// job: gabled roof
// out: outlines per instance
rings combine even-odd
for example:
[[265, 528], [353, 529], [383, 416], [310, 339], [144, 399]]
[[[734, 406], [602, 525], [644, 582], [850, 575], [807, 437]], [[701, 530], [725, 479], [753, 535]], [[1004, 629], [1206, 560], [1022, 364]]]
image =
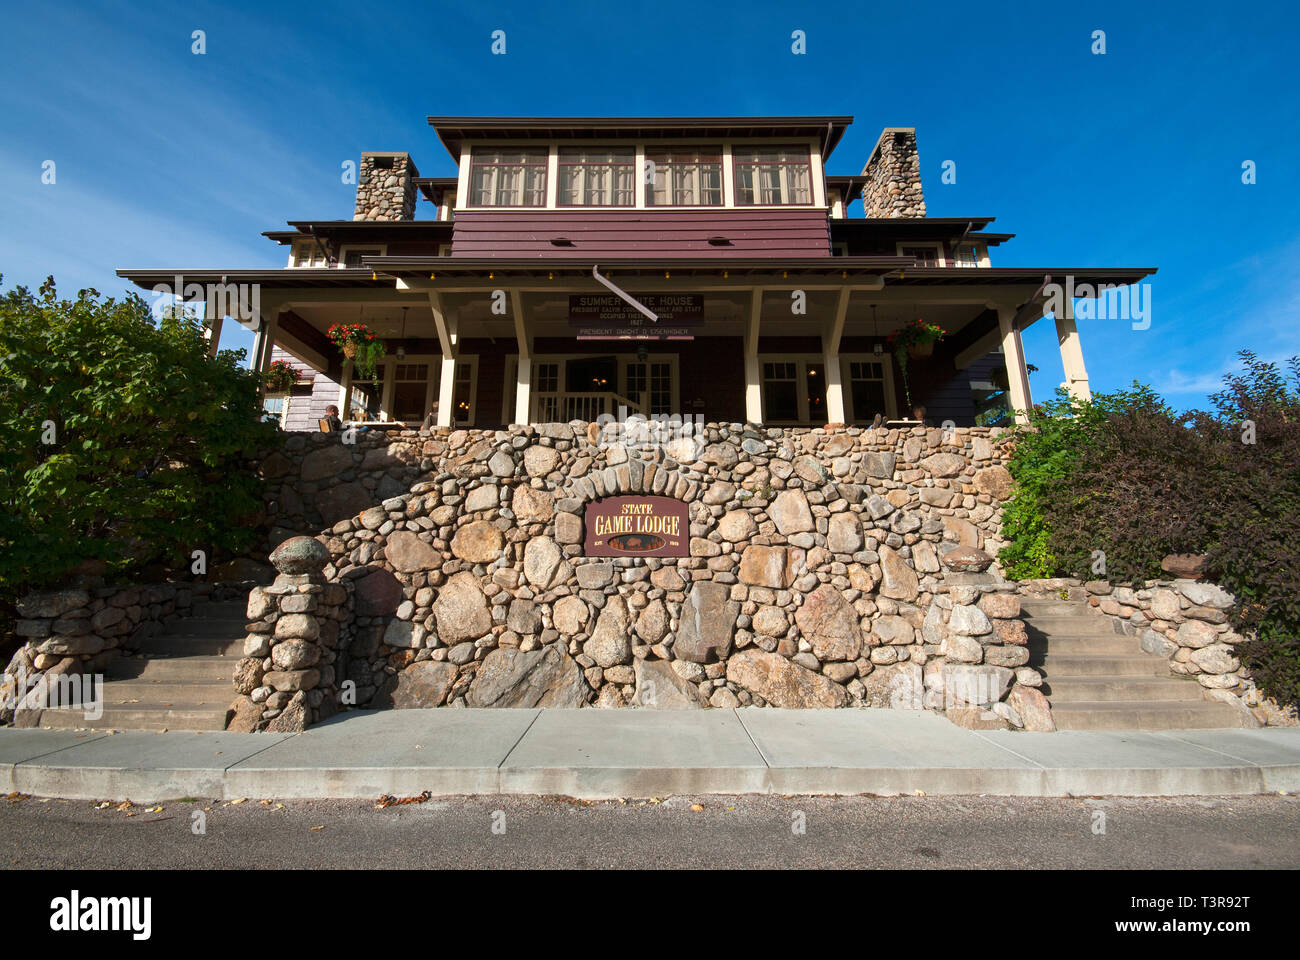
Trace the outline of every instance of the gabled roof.
[[674, 138], [796, 138], [817, 137], [821, 140], [823, 161], [829, 156], [853, 120], [852, 116], [748, 117], [552, 117], [546, 118], [429, 116], [428, 122], [453, 158], [459, 161], [463, 142], [468, 139], [515, 140], [589, 140], [614, 137], [663, 139]]

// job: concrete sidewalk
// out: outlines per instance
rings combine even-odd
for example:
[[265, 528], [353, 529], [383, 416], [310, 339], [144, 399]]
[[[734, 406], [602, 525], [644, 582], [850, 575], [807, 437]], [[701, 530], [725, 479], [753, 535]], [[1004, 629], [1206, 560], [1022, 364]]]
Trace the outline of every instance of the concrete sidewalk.
[[695, 711], [510, 709], [353, 711], [298, 735], [0, 729], [0, 783], [5, 791], [77, 799], [131, 799], [138, 802], [182, 798], [363, 798], [387, 795], [558, 794], [590, 799], [715, 793], [840, 794], [984, 794], [1008, 796], [1117, 795], [1236, 795], [1300, 791], [1300, 728], [1150, 732], [975, 732], [956, 727], [938, 714], [920, 711], [865, 710], [744, 709]]

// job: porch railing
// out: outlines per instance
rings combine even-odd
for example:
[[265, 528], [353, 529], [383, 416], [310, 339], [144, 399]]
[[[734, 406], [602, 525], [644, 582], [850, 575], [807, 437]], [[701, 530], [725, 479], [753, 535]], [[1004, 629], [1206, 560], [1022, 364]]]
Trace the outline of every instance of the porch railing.
[[535, 412], [533, 418], [535, 422], [566, 422], [574, 420], [594, 421], [603, 415], [618, 417], [620, 407], [626, 408], [628, 414], [635, 413], [645, 415], [646, 403], [644, 395], [637, 401], [612, 392], [537, 392], [535, 396]]

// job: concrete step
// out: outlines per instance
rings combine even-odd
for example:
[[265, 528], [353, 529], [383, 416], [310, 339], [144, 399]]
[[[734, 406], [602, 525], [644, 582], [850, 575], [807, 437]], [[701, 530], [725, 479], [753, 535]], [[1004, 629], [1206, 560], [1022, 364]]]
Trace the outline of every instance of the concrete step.
[[215, 601], [201, 599], [194, 601], [190, 609], [192, 614], [204, 614], [213, 613], [219, 615], [226, 615], [242, 617], [246, 610], [246, 599], [242, 599]]
[[1026, 617], [1024, 621], [1029, 632], [1039, 631], [1049, 637], [1064, 636], [1127, 636], [1110, 621], [1101, 617], [1088, 615], [1066, 617]]
[[1069, 601], [1028, 599], [1021, 597], [1021, 611], [1026, 617], [1037, 616], [1051, 617], [1056, 616], [1069, 616], [1086, 613], [1091, 609], [1087, 604]]
[[146, 638], [140, 642], [138, 653], [152, 656], [162, 655], [174, 657], [226, 655], [241, 658], [243, 651], [243, 636], [236, 638], [191, 636], [157, 636]]
[[192, 617], [186, 619], [170, 621], [164, 625], [160, 635], [169, 637], [180, 636], [231, 637], [245, 635], [244, 627], [246, 622], [242, 617], [237, 619], [225, 619]]
[[151, 681], [129, 680], [106, 682], [103, 687], [103, 699], [106, 707], [124, 706], [190, 708], [219, 708], [223, 711], [236, 696], [231, 680], [180, 681]]
[[40, 723], [41, 727], [65, 729], [180, 730], [224, 730], [225, 705], [219, 709], [203, 708], [188, 708], [175, 709], [142, 705], [123, 707], [106, 705], [99, 719], [87, 719], [80, 709], [47, 709], [41, 714]]
[[1117, 635], [1090, 637], [1031, 635], [1028, 644], [1031, 654], [1044, 652], [1072, 655], [1093, 654], [1110, 655], [1142, 655], [1152, 659], [1164, 659], [1141, 653], [1140, 643], [1135, 638]]
[[1099, 702], [1075, 701], [1052, 705], [1052, 715], [1058, 730], [1154, 730], [1236, 728], [1241, 725], [1235, 710], [1227, 704], [1203, 700], [1198, 702], [1187, 701], [1129, 702]]
[[1161, 658], [1145, 655], [1110, 654], [1058, 653], [1054, 644], [1045, 654], [1036, 657], [1031, 654], [1030, 665], [1039, 670], [1048, 678], [1088, 677], [1099, 676], [1132, 676], [1172, 678], [1167, 661]]
[[1133, 702], [1204, 701], [1203, 689], [1197, 682], [1169, 677], [1092, 676], [1064, 678], [1047, 677], [1044, 692], [1052, 706], [1074, 702]]
[[221, 656], [171, 657], [134, 657], [120, 658], [112, 663], [105, 672], [106, 680], [169, 681], [222, 682], [230, 685], [237, 658]]

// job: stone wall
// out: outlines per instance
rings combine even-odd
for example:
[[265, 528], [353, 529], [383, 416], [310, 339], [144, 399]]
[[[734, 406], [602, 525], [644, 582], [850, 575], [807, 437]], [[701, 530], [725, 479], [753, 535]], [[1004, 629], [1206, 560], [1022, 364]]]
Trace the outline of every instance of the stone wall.
[[291, 536], [312, 535], [386, 499], [405, 494], [420, 477], [437, 466], [433, 458], [423, 452], [430, 437], [413, 430], [358, 430], [351, 434], [352, 444], [341, 441], [350, 434], [294, 433], [285, 436], [282, 447], [264, 458], [259, 469], [267, 484], [265, 491], [265, 528], [270, 536], [264, 551], [269, 552]]
[[347, 589], [339, 583], [325, 583], [320, 571], [329, 557], [319, 541], [301, 536], [284, 542], [270, 557], [279, 574], [270, 586], [256, 586], [249, 595], [244, 656], [236, 666], [234, 680], [237, 696], [227, 715], [227, 729], [238, 733], [264, 729], [274, 732], [295, 732], [336, 713], [338, 706], [336, 668], [339, 646], [348, 642], [351, 635], [345, 628]]
[[158, 632], [165, 621], [185, 616], [196, 598], [230, 599], [245, 594], [248, 586], [210, 583], [164, 583], [149, 585], [105, 586], [80, 586], [28, 594], [18, 600], [15, 634], [28, 640], [12, 657], [0, 685], [0, 721], [20, 726], [34, 724], [48, 703], [48, 678], [99, 673], [122, 652], [134, 650], [142, 638]]
[[[293, 478], [329, 487], [327, 464], [346, 482], [368, 490], [367, 458], [392, 460], [384, 477], [419, 475], [409, 489], [336, 521], [318, 538], [328, 553], [322, 582], [348, 588], [336, 651], [321, 650], [346, 702], [364, 706], [575, 706], [683, 708], [747, 704], [791, 707], [863, 705], [949, 708], [954, 719], [972, 725], [1051, 727], [1028, 656], [1015, 588], [986, 570], [1000, 542], [999, 508], [1011, 485], [997, 428], [882, 430], [767, 429], [710, 423], [701, 434], [643, 450], [605, 441], [596, 425], [547, 424], [496, 431], [406, 432], [364, 452], [314, 440], [281, 455], [282, 499]], [[690, 556], [683, 559], [583, 557], [583, 508], [594, 499], [627, 492], [675, 497], [689, 506]], [[270, 671], [275, 647], [265, 650], [267, 593], [250, 598], [250, 660]], [[298, 693], [262, 675], [263, 696]]]
[[863, 171], [868, 180], [862, 191], [863, 216], [869, 218], [926, 217], [926, 206], [923, 193], [915, 128], [885, 128]]
[[1236, 599], [1216, 584], [1193, 579], [1148, 580], [1142, 590], [1091, 580], [1083, 585], [1090, 604], [1119, 622], [1126, 633], [1137, 636], [1144, 651], [1168, 658], [1172, 674], [1194, 677], [1206, 692], [1206, 697], [1238, 706], [1245, 726], [1296, 724], [1295, 711], [1284, 711], [1262, 696], [1238, 658], [1235, 647], [1251, 641], [1230, 628], [1228, 613]]
[[390, 221], [413, 220], [417, 201], [417, 190], [414, 179], [420, 175], [409, 154], [402, 152], [367, 152], [362, 154], [357, 181], [354, 221]]

